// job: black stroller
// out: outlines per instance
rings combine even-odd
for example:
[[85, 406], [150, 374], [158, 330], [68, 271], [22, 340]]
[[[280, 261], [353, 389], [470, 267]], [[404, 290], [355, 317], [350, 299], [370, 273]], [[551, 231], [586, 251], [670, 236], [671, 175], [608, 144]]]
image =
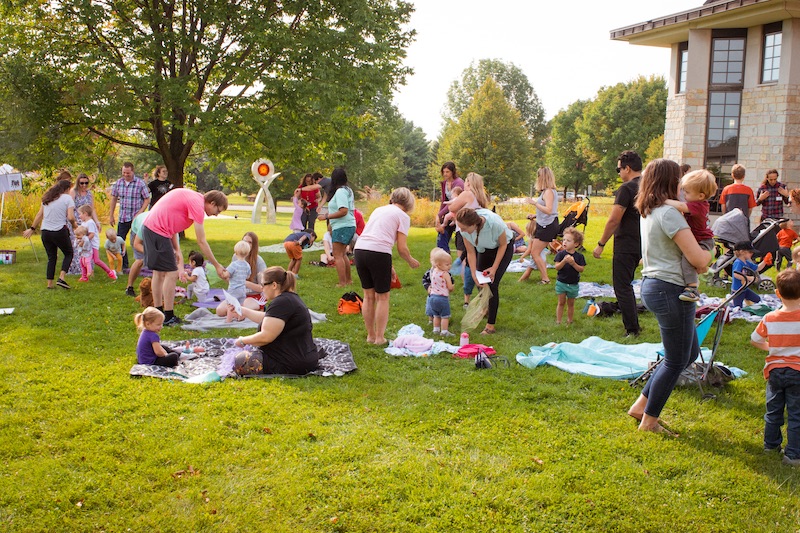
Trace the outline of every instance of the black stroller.
[[[716, 260], [713, 265], [709, 267], [708, 278], [709, 285], [721, 287], [728, 283], [732, 275], [732, 268], [735, 258], [733, 247], [736, 242], [749, 240], [759, 253], [753, 255], [755, 260], [762, 259], [768, 254], [772, 254], [772, 258], [776, 260], [779, 247], [777, 234], [780, 230], [780, 224], [787, 219], [766, 219], [748, 233], [749, 221], [741, 210], [737, 208], [725, 214], [715, 221], [712, 228], [717, 246]], [[772, 292], [775, 288], [774, 281], [760, 275], [755, 287], [762, 292]], [[769, 266], [760, 271], [767, 270]]]
[[[570, 206], [564, 214], [562, 219], [559, 225], [557, 238], [548, 245], [551, 252], [556, 254], [561, 248], [561, 238], [563, 238], [564, 231], [568, 228], [580, 225], [584, 226], [583, 230], [585, 234], [587, 222], [590, 203], [589, 197], [585, 197], [570, 205]], [[578, 249], [581, 253], [586, 250], [582, 244]]]
[[570, 227], [577, 227], [579, 224], [584, 226], [583, 230], [586, 231], [586, 226], [588, 222], [588, 215], [590, 203], [590, 197], [584, 197], [584, 198], [573, 203], [564, 214], [561, 223], [559, 224], [558, 235], [563, 236], [564, 230]]

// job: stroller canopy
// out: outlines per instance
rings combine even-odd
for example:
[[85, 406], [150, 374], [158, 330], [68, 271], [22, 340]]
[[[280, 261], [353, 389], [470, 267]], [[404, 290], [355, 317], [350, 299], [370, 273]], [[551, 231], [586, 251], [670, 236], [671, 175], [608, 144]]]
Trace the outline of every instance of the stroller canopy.
[[749, 227], [749, 220], [738, 207], [721, 216], [712, 224], [712, 230], [715, 237], [731, 243], [750, 240]]

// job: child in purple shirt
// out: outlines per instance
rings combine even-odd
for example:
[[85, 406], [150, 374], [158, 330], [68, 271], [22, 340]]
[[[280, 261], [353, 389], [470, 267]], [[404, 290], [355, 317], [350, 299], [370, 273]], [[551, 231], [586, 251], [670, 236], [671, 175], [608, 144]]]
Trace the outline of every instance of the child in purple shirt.
[[137, 363], [141, 364], [154, 365], [168, 367], [174, 367], [178, 364], [180, 353], [168, 349], [161, 344], [158, 332], [162, 329], [165, 316], [161, 311], [152, 306], [146, 308], [142, 313], [138, 313], [134, 318], [134, 322], [140, 332], [140, 336], [137, 345]]

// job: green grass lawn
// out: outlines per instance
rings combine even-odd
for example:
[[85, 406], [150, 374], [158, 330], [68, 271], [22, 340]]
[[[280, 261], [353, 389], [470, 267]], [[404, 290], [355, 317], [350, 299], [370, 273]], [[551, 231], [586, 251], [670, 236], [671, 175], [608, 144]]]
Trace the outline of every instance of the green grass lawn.
[[[598, 319], [579, 316], [573, 327], [554, 326], [556, 298], [552, 287], [517, 283], [518, 273], [504, 277], [497, 335], [485, 339], [512, 362], [511, 367], [477, 372], [471, 361], [455, 359], [446, 354], [427, 358], [396, 358], [367, 343], [361, 316], [338, 316], [335, 270], [303, 265], [298, 291], [312, 310], [328, 313], [329, 321], [315, 326], [315, 335], [350, 341], [359, 370], [345, 377], [284, 380], [233, 380], [201, 386], [129, 376], [138, 336], [131, 320], [139, 305], [124, 294], [124, 283], [99, 279], [71, 290], [45, 291], [43, 249], [37, 239], [38, 265], [23, 238], [4, 237], [0, 247], [18, 249], [17, 264], [0, 266], [0, 306], [17, 308], [13, 315], [0, 317], [0, 528], [6, 531], [655, 531], [800, 531], [800, 471], [781, 466], [779, 458], [762, 454], [764, 382], [760, 372], [765, 355], [748, 344], [753, 324], [738, 321], [725, 327], [718, 358], [750, 373], [745, 378], [729, 383], [714, 401], [702, 401], [695, 387], [675, 390], [662, 416], [680, 439], [640, 433], [625, 411], [639, 393], [624, 382], [575, 376], [548, 366], [531, 371], [513, 362], [515, 354], [551, 341], [579, 341], [593, 334], [624, 343], [620, 318]], [[396, 257], [395, 265], [405, 287], [392, 293], [388, 337], [411, 321], [429, 329], [424, 315], [425, 294], [419, 282], [435, 239], [433, 229], [411, 229], [410, 248], [424, 266], [414, 272]], [[206, 223], [212, 248], [226, 263], [242, 233], [255, 228], [264, 244], [279, 243], [288, 232], [289, 214], [279, 214], [278, 225], [253, 227], [248, 217]], [[588, 259], [585, 280], [610, 282], [611, 248], [601, 260]], [[641, 342], [658, 342], [659, 334], [653, 316], [643, 315]], [[586, 243], [596, 243], [605, 217], [592, 216]], [[198, 333], [165, 328], [164, 340], [198, 337]], [[462, 316], [459, 280], [452, 301], [456, 324]], [[264, 254], [268, 265], [288, 263], [284, 254]], [[183, 304], [176, 310], [182, 315], [193, 309]]]

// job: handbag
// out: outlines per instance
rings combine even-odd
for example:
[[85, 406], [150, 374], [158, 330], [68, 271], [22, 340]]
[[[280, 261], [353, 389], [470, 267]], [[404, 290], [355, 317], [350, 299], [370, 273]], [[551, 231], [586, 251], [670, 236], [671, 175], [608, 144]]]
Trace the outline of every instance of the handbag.
[[338, 306], [338, 312], [340, 315], [349, 314], [360, 314], [363, 303], [363, 299], [355, 292], [347, 292], [340, 298]]

